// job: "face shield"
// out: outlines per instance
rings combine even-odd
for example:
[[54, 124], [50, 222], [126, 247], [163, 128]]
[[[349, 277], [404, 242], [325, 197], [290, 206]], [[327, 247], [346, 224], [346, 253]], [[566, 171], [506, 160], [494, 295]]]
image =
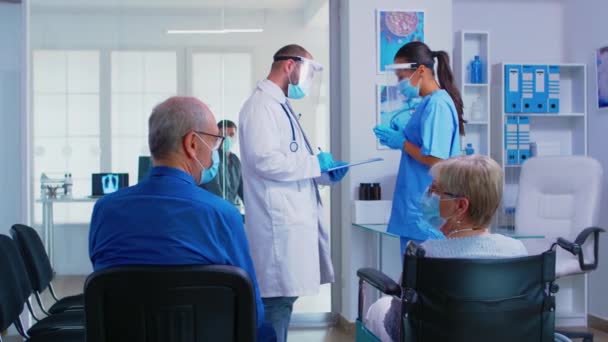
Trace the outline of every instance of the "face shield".
[[402, 131], [411, 117], [421, 100], [419, 93], [419, 83], [415, 86], [410, 83], [409, 79], [420, 64], [414, 63], [404, 63], [402, 64], [395, 64], [386, 66], [387, 71], [385, 85], [381, 86], [379, 95], [380, 115], [381, 124], [389, 126], [394, 129]]
[[310, 59], [298, 56], [277, 56], [274, 61], [287, 60], [294, 60], [294, 68], [288, 76], [289, 81], [287, 97], [291, 100], [299, 100], [290, 102], [297, 118], [299, 118], [301, 113], [303, 117], [313, 117], [319, 110], [319, 101], [321, 89], [323, 66], [320, 64]]
[[289, 75], [290, 85], [294, 86], [302, 90], [304, 96], [311, 96], [316, 91], [318, 96], [318, 91], [320, 87], [321, 78], [323, 69], [322, 65], [311, 60], [301, 57], [297, 57], [296, 66], [291, 74]]

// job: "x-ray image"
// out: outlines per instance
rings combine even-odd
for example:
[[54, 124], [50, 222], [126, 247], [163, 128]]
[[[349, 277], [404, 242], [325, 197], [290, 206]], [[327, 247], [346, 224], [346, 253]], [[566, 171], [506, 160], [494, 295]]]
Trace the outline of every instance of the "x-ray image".
[[115, 192], [119, 189], [119, 176], [116, 174], [108, 174], [103, 176], [102, 177], [102, 189], [104, 194], [107, 194]]

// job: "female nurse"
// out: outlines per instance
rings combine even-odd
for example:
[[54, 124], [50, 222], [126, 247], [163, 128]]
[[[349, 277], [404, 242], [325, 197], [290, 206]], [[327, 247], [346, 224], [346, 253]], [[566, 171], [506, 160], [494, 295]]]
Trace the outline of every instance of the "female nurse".
[[[406, 99], [419, 97], [423, 98], [403, 130], [397, 130], [389, 126], [375, 126], [374, 132], [381, 144], [402, 151], [401, 159], [393, 198], [392, 209], [388, 227], [388, 232], [401, 236], [401, 255], [404, 255], [406, 245], [409, 240], [420, 242], [430, 239], [444, 239], [443, 233], [423, 219], [419, 204], [423, 194], [432, 181], [429, 171], [431, 166], [440, 161], [460, 154], [460, 136], [464, 134], [463, 103], [459, 90], [455, 87], [448, 54], [444, 51], [433, 51], [423, 42], [410, 42], [399, 49], [394, 59], [395, 64], [391, 67], [398, 79], [398, 89]], [[437, 66], [437, 76], [433, 69]]]

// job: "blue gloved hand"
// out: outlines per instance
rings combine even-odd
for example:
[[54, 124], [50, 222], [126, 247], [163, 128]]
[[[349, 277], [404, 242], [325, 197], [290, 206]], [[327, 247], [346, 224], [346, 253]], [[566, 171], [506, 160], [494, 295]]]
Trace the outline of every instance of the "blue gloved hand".
[[[336, 170], [328, 172], [329, 177], [332, 182], [338, 182], [342, 180], [345, 176], [350, 168], [347, 167]], [[340, 161], [336, 161], [338, 162], [334, 162], [330, 168], [338, 167], [339, 166], [346, 165], [347, 163]]]
[[319, 161], [320, 168], [322, 173], [327, 171], [330, 167], [331, 168], [334, 163], [333, 157], [330, 153], [326, 152], [322, 152], [316, 155]]
[[404, 134], [400, 131], [395, 130], [387, 126], [383, 125], [377, 125], [373, 130], [376, 136], [379, 140], [381, 144], [394, 149], [403, 150], [404, 146], [406, 140]]

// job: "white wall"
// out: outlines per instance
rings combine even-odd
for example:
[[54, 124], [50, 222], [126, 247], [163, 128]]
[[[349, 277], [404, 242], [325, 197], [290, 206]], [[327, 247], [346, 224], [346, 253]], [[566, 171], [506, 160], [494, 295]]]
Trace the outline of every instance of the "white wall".
[[[608, 155], [606, 133], [608, 125], [608, 111], [598, 112], [597, 107], [597, 90], [595, 72], [595, 49], [608, 43], [608, 37], [604, 26], [606, 13], [608, 13], [608, 3], [604, 0], [586, 0], [584, 7], [574, 1], [565, 1], [564, 10], [564, 26], [568, 28], [564, 36], [567, 62], [582, 62], [588, 65], [588, 139], [589, 155], [602, 163], [604, 174], [602, 208], [606, 208], [608, 197]], [[600, 242], [601, 247], [599, 269], [590, 274], [589, 313], [608, 320], [608, 296], [606, 296], [606, 284], [608, 284], [608, 237], [605, 233]], [[600, 209], [600, 226], [608, 229], [608, 212]]]
[[[355, 319], [357, 306], [357, 283], [356, 272], [358, 268], [371, 265], [374, 253], [370, 236], [351, 226], [351, 201], [357, 197], [358, 184], [364, 182], [381, 182], [383, 197], [387, 199], [392, 198], [396, 174], [401, 153], [394, 151], [378, 151], [372, 129], [376, 123], [375, 115], [376, 105], [375, 84], [385, 78], [376, 74], [375, 8], [384, 9], [424, 10], [426, 22], [425, 29], [425, 41], [434, 50], [452, 51], [452, 0], [389, 0], [367, 1], [351, 0], [344, 2], [341, 9], [342, 57], [341, 69], [342, 113], [342, 155], [345, 160], [359, 160], [379, 156], [384, 157], [386, 161], [359, 168], [352, 168], [342, 186], [342, 279], [342, 315], [349, 320]], [[394, 259], [399, 260], [399, 255], [396, 251]]]
[[[23, 14], [26, 4], [14, 4], [0, 3], [0, 141], [0, 234], [8, 234], [11, 225], [20, 222], [24, 222], [26, 216], [23, 205], [24, 197], [24, 182], [26, 175], [23, 168], [22, 151], [23, 146], [22, 117], [22, 80], [24, 69], [24, 41], [26, 36], [22, 26]], [[24, 314], [21, 320], [29, 326], [29, 315]], [[18, 334], [12, 325], [7, 332], [12, 335]]]
[[545, 62], [550, 61], [562, 61], [564, 51], [564, 19], [562, 2], [557, 0], [538, 1], [498, 0], [489, 1], [473, 0], [454, 0], [453, 9], [453, 28], [455, 33], [461, 30], [473, 30], [490, 31], [491, 64], [507, 61]]
[[21, 113], [22, 61], [24, 57], [22, 52], [24, 35], [22, 31], [22, 4], [14, 4], [0, 3], [0, 136], [0, 233], [7, 234], [11, 225], [22, 221], [22, 180], [24, 176], [22, 168], [21, 149]]

